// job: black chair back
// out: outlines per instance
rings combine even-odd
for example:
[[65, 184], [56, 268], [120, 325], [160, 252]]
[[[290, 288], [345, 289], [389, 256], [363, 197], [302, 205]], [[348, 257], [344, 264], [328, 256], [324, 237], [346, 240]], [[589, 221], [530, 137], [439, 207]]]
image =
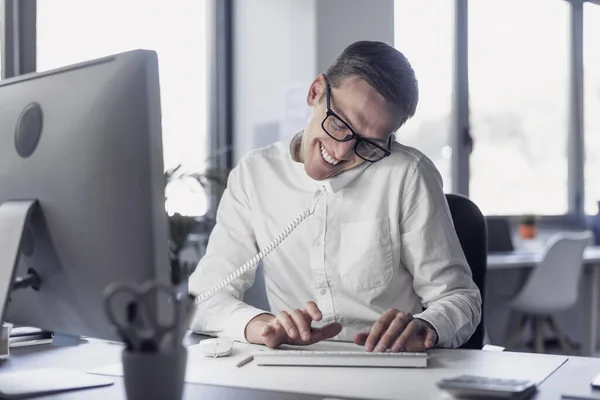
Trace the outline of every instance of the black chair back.
[[470, 349], [482, 349], [485, 334], [484, 325], [484, 309], [483, 304], [487, 264], [487, 234], [486, 221], [483, 215], [479, 209], [471, 200], [464, 196], [456, 194], [446, 194], [446, 197], [457, 235], [466, 258], [472, 272], [473, 279], [480, 291], [482, 299], [482, 314], [480, 323], [471, 337], [461, 348]]

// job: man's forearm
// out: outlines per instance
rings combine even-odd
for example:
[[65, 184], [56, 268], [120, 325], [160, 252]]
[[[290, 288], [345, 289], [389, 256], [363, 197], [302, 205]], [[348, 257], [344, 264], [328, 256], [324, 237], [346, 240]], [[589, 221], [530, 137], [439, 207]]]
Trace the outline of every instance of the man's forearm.
[[481, 302], [479, 292], [476, 293], [469, 291], [465, 293], [459, 292], [451, 294], [437, 301], [430, 303], [425, 311], [414, 316], [428, 322], [432, 325], [438, 334], [438, 346], [443, 347], [458, 347], [466, 342], [475, 330], [481, 319]]
[[196, 333], [227, 337], [235, 340], [246, 341], [245, 330], [249, 322], [258, 315], [267, 313], [267, 311], [251, 306], [241, 301], [226, 293], [219, 293], [209, 300], [197, 306], [192, 326], [192, 330]]

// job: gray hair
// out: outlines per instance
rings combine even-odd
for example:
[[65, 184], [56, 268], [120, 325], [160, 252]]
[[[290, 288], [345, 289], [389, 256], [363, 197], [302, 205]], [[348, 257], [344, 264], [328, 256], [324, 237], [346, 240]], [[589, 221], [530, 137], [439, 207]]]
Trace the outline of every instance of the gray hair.
[[398, 128], [415, 114], [419, 96], [417, 80], [413, 69], [406, 57], [400, 51], [385, 43], [377, 41], [358, 41], [347, 47], [329, 68], [326, 73], [328, 80], [333, 87], [338, 87], [345, 78], [354, 77], [359, 78], [371, 86], [379, 93], [395, 108], [402, 114]]

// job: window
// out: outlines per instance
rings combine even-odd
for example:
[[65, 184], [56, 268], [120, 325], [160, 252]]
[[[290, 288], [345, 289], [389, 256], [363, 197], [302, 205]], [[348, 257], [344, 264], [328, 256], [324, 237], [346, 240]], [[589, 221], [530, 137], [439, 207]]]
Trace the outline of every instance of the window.
[[446, 191], [450, 191], [451, 183], [451, 160], [452, 150], [450, 146], [452, 89], [453, 29], [454, 13], [453, 8], [454, 0], [396, 0], [394, 4], [395, 32], [395, 47], [405, 55], [414, 68], [419, 84], [419, 102], [415, 116], [397, 131], [397, 141], [416, 148], [431, 158], [441, 173]]
[[[207, 89], [207, 64], [206, 59], [207, 31], [207, 2], [202, 0], [177, 0], [177, 6], [160, 0], [100, 0], [92, 1], [70, 0], [37, 1], [37, 60], [38, 72], [108, 55], [139, 48], [155, 50], [158, 54], [161, 86], [162, 113], [165, 168], [172, 168], [180, 164], [188, 171], [201, 172], [205, 166], [206, 147]], [[169, 198], [176, 201], [167, 205], [178, 212], [190, 215], [203, 215], [206, 211], [206, 199], [203, 193], [193, 195], [184, 184], [169, 188]]]
[[585, 153], [585, 213], [595, 215], [599, 212], [597, 203], [600, 199], [600, 54], [598, 50], [600, 46], [600, 6], [589, 3], [584, 3], [584, 35], [583, 39], [584, 61], [584, 111]]
[[547, 215], [560, 215], [568, 213], [567, 158], [567, 142], [569, 99], [569, 3], [561, 0], [488, 0], [469, 2], [469, 60], [470, 121], [474, 140], [474, 148], [470, 161], [470, 196], [486, 214], [514, 215], [528, 213]]

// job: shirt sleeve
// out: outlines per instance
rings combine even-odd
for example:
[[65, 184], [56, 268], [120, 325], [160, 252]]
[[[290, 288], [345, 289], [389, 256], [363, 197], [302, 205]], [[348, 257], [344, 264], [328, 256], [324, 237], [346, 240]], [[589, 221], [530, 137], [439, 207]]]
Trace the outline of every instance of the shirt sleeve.
[[415, 291], [421, 298], [425, 311], [414, 316], [429, 322], [435, 329], [438, 335], [437, 347], [458, 347], [467, 341], [474, 332], [481, 319], [481, 295], [472, 278], [471, 270], [466, 260], [455, 230], [442, 186], [442, 181], [438, 171], [428, 158], [424, 157], [416, 163], [404, 192], [400, 225], [402, 238], [402, 261], [413, 276], [413, 286]]
[[[258, 252], [256, 241], [250, 218], [249, 195], [243, 184], [243, 172], [245, 163], [244, 159], [229, 175], [228, 182], [217, 211], [216, 224], [211, 233], [206, 252], [188, 282], [189, 292], [196, 296], [216, 285], [227, 276], [235, 271]], [[255, 268], [239, 277], [207, 301], [197, 304], [191, 328], [194, 332], [246, 342], [245, 329], [248, 322], [258, 315], [268, 312], [242, 302], [244, 292], [253, 285], [255, 277]]]

